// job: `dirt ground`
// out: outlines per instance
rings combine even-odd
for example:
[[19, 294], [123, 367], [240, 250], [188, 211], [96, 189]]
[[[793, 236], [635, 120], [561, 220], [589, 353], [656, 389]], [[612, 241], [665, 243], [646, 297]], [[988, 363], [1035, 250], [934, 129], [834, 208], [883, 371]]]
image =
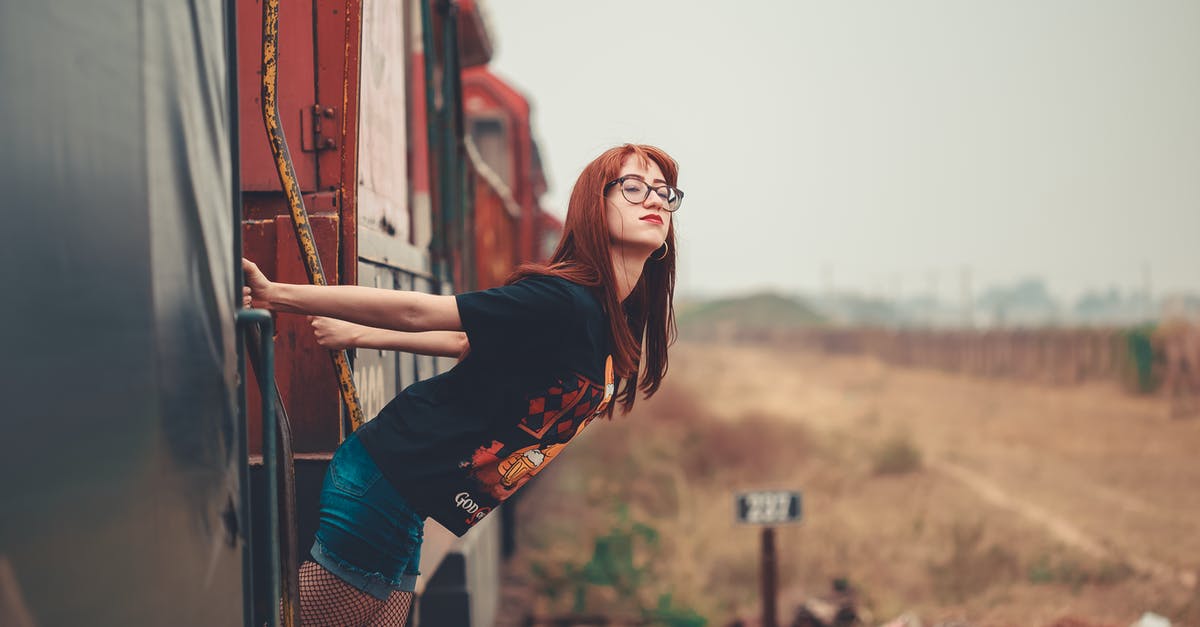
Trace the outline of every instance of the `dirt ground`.
[[[1130, 396], [1112, 384], [1054, 387], [972, 378], [925, 370], [893, 368], [867, 358], [839, 357], [767, 346], [680, 343], [673, 350], [669, 380], [658, 396], [610, 424], [595, 425], [530, 487], [517, 506], [521, 524], [519, 556], [508, 567], [510, 587], [523, 587], [532, 612], [551, 615], [571, 605], [554, 586], [594, 555], [594, 539], [621, 524], [616, 513], [624, 503], [632, 519], [658, 532], [638, 564], [649, 572], [637, 594], [651, 600], [669, 593], [674, 604], [694, 609], [716, 627], [758, 613], [758, 529], [734, 523], [733, 496], [739, 490], [782, 488], [804, 492], [804, 522], [780, 529], [781, 620], [786, 625], [800, 600], [826, 590], [832, 577], [845, 577], [858, 588], [875, 625], [909, 611], [929, 624], [957, 619], [971, 625], [1049, 625], [1067, 616], [1094, 625], [1128, 625], [1149, 610], [1169, 617], [1178, 625], [1200, 625], [1200, 420], [1171, 420], [1162, 400]], [[586, 600], [590, 612], [638, 604], [593, 587]]]

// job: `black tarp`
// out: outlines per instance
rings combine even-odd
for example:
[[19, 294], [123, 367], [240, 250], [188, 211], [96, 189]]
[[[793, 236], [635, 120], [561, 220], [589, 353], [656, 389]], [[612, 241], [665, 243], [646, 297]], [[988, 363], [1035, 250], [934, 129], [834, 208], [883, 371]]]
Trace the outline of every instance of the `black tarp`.
[[0, 336], [4, 352], [0, 421], [0, 624], [7, 625], [242, 625], [241, 542], [227, 524], [239, 502], [234, 258], [233, 159], [225, 3], [217, 0], [0, 0]]

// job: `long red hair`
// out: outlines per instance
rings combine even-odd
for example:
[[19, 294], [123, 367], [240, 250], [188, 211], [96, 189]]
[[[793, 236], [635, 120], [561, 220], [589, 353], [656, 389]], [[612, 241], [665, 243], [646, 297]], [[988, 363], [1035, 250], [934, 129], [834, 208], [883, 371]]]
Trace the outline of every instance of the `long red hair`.
[[623, 303], [618, 301], [606, 215], [604, 186], [620, 175], [622, 163], [631, 155], [659, 166], [668, 185], [677, 186], [678, 165], [664, 150], [648, 145], [625, 144], [607, 150], [583, 169], [571, 193], [561, 239], [548, 264], [524, 264], [506, 280], [511, 283], [530, 275], [551, 275], [591, 287], [604, 307], [608, 317], [617, 389], [615, 400], [609, 407], [609, 416], [618, 403], [626, 413], [633, 407], [639, 387], [647, 399], [657, 391], [668, 369], [668, 348], [676, 339], [673, 299], [676, 273], [676, 254], [674, 219], [668, 229], [666, 257], [647, 260], [639, 281]]

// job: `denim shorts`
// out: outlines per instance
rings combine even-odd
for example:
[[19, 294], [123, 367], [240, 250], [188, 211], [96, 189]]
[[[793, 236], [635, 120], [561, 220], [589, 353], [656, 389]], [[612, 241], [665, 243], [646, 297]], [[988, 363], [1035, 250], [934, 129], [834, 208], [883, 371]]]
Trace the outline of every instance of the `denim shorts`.
[[393, 590], [415, 591], [423, 534], [424, 518], [412, 509], [381, 472], [355, 434], [351, 434], [336, 451], [326, 473], [320, 497], [320, 520], [311, 554], [316, 562], [352, 586], [379, 599], [386, 599]]

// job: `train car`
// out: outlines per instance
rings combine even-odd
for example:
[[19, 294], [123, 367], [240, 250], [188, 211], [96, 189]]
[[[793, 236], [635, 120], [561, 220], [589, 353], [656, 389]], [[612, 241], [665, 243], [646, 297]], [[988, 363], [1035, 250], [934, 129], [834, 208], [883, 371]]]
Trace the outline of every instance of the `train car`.
[[[468, 141], [467, 150], [475, 180], [476, 276], [480, 285], [487, 287], [500, 285], [519, 261], [548, 258], [561, 232], [561, 223], [541, 208], [540, 199], [547, 187], [537, 143], [533, 140], [530, 103], [523, 93], [482, 66], [464, 69], [462, 76], [463, 101]], [[548, 250], [545, 242], [553, 238]]]
[[0, 2], [0, 139], [0, 182], [6, 191], [0, 236], [6, 290], [3, 307], [5, 404], [0, 429], [0, 626], [248, 625], [244, 471], [246, 464], [239, 378], [236, 166], [230, 13], [220, 0], [169, 1]]
[[[11, 349], [36, 358], [7, 378], [8, 397], [22, 399], [3, 423], [4, 476], [23, 480], [6, 482], [0, 505], [0, 625], [260, 625], [275, 613], [275, 561], [267, 466], [295, 464], [294, 511], [285, 510], [283, 552], [302, 555], [311, 543], [318, 486], [330, 455], [351, 426], [352, 405], [340, 395], [335, 366], [299, 317], [248, 318], [238, 311], [239, 256], [251, 257], [279, 281], [308, 281], [292, 218], [295, 203], [285, 191], [263, 119], [264, 1], [68, 2], [6, 3], [0, 8], [0, 75], [11, 88], [0, 93], [6, 117], [2, 180], [10, 191], [4, 236], [9, 284], [22, 294], [5, 313]], [[482, 8], [472, 0], [280, 3], [273, 92], [295, 184], [328, 282], [447, 293], [493, 284], [515, 265], [545, 255], [535, 242], [562, 227], [535, 202], [546, 186], [527, 122], [502, 140], [523, 154], [526, 175], [505, 185], [520, 204], [506, 210], [520, 229], [515, 248], [502, 252], [484, 237], [501, 226], [475, 211], [476, 199], [490, 186], [463, 108], [464, 78], [489, 60], [492, 46]], [[501, 517], [490, 517], [461, 540], [429, 523], [416, 615], [424, 625], [490, 625], [496, 610]], [[369, 418], [403, 386], [451, 367], [450, 361], [372, 350], [350, 356], [359, 412]], [[248, 368], [242, 357], [243, 333], [255, 323], [274, 330], [275, 367]], [[276, 404], [286, 411], [294, 462], [273, 454], [270, 417]], [[508, 269], [481, 262], [500, 255]]]

